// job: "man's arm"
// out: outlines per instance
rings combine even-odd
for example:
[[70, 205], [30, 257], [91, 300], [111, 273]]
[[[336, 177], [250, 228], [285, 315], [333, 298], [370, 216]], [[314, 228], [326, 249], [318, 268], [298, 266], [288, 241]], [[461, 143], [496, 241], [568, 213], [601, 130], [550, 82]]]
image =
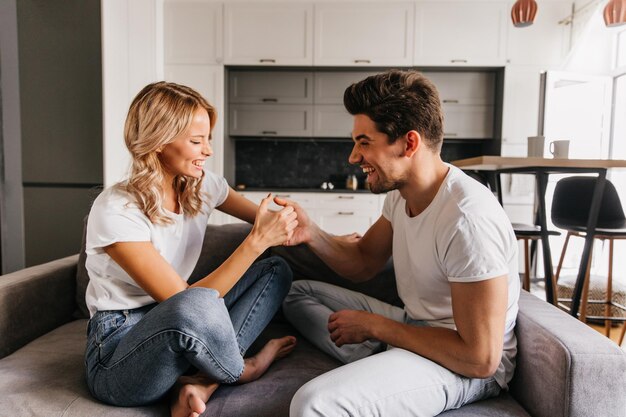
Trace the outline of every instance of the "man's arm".
[[508, 292], [507, 275], [473, 283], [451, 283], [451, 290], [453, 314], [457, 330], [433, 327], [419, 327], [397, 322], [378, 315], [362, 311], [344, 310], [332, 314], [329, 319], [329, 330], [331, 339], [339, 346], [352, 343], [359, 343], [369, 339], [376, 339], [388, 344], [414, 352], [466, 377], [477, 378], [485, 378], [494, 374], [501, 360], [502, 354], [506, 312], [508, 301]]
[[381, 216], [368, 230], [363, 237], [359, 238], [352, 236], [334, 236], [322, 230], [313, 222], [309, 218], [305, 211], [296, 202], [275, 197], [276, 204], [283, 206], [293, 206], [298, 216], [298, 225], [288, 245], [294, 245], [305, 243], [332, 269], [340, 275], [354, 282], [365, 281], [375, 276], [383, 267], [391, 255], [393, 230], [389, 221]]

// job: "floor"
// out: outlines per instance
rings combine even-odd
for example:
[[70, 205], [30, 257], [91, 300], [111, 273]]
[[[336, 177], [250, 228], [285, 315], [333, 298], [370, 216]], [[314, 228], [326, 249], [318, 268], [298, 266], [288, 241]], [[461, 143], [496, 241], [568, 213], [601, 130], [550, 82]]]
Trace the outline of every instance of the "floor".
[[[545, 290], [544, 283], [539, 280], [532, 280], [535, 281], [531, 283], [531, 293], [539, 298], [545, 300]], [[610, 339], [617, 344], [623, 324], [618, 325], [620, 326], [613, 326], [610, 331]], [[592, 328], [604, 335], [605, 331], [604, 326], [600, 325], [592, 324], [587, 324]], [[622, 343], [621, 347], [626, 353], [626, 336]]]

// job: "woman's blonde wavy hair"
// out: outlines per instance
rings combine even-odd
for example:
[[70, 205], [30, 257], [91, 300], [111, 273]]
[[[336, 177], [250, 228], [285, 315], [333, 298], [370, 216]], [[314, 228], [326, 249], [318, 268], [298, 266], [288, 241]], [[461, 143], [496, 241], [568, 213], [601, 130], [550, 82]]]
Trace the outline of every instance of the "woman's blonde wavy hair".
[[[202, 108], [209, 114], [211, 131], [215, 125], [217, 112], [197, 91], [185, 86], [168, 82], [157, 82], [148, 85], [141, 90], [133, 100], [128, 113], [124, 130], [125, 143], [132, 156], [132, 164], [128, 180], [117, 185], [134, 197], [139, 208], [154, 224], [170, 224], [174, 221], [168, 216], [163, 207], [162, 185], [164, 178], [164, 170], [157, 151], [171, 142], [191, 125], [193, 116], [197, 109]], [[202, 211], [203, 199], [201, 188], [204, 173], [200, 179], [181, 175], [174, 177], [174, 187], [184, 214], [194, 216]]]

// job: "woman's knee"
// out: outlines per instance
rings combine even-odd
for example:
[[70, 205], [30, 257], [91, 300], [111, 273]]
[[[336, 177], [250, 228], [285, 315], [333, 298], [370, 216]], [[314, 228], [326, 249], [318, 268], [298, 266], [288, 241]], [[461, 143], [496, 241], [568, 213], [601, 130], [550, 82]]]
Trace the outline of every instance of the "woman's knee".
[[210, 337], [227, 338], [234, 334], [228, 311], [217, 290], [207, 288], [193, 287], [181, 292], [162, 303], [165, 311], [161, 313], [162, 324], [166, 326], [200, 338]]
[[281, 298], [284, 298], [289, 291], [292, 283], [293, 273], [289, 265], [282, 257], [276, 256], [272, 256], [261, 261], [265, 270], [265, 273], [269, 275], [272, 280], [274, 280], [274, 287], [276, 292], [282, 294]]

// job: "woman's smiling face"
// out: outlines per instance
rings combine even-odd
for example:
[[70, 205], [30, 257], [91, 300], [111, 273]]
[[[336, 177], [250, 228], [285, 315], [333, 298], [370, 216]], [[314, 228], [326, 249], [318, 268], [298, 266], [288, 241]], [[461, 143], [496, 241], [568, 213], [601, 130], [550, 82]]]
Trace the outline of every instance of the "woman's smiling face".
[[184, 131], [176, 137], [174, 141], [164, 146], [159, 155], [165, 174], [169, 177], [174, 178], [175, 176], [182, 175], [190, 177], [201, 178], [203, 174], [203, 168], [206, 158], [213, 154], [210, 141], [211, 127], [209, 115], [206, 110], [202, 108], [198, 108], [194, 114], [190, 126]]

